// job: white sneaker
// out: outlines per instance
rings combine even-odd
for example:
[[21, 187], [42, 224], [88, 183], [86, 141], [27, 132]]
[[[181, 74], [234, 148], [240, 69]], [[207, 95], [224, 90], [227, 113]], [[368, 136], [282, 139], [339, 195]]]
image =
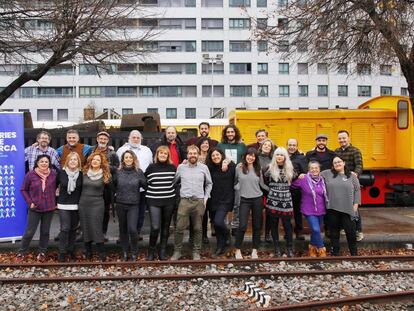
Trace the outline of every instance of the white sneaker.
[[364, 239], [364, 235], [363, 232], [357, 232], [356, 235], [356, 241], [359, 242], [363, 240]]
[[257, 249], [252, 249], [251, 258], [254, 259], [258, 259]]
[[241, 253], [241, 250], [240, 249], [236, 249], [235, 254], [235, 259], [243, 259], [243, 257]]

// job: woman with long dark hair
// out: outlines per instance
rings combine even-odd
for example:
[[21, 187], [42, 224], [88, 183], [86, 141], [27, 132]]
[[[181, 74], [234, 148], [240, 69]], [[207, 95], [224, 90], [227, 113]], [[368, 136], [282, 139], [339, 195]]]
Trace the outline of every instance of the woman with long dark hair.
[[102, 228], [103, 227], [104, 209], [104, 193], [105, 187], [111, 183], [111, 177], [109, 165], [105, 155], [96, 151], [88, 157], [87, 162], [83, 169], [83, 177], [82, 190], [79, 205], [79, 216], [85, 247], [85, 256], [88, 260], [92, 259], [92, 243], [96, 243], [97, 248], [100, 261], [105, 261], [106, 258], [104, 250], [104, 236]]
[[57, 207], [59, 211], [60, 226], [59, 243], [59, 250], [58, 261], [63, 262], [68, 254], [73, 261], [75, 258], [75, 249], [76, 231], [79, 221], [78, 206], [82, 189], [83, 176], [81, 170], [81, 160], [79, 155], [75, 152], [70, 152], [66, 158], [66, 161], [62, 169], [58, 174], [58, 180], [59, 188], [57, 202]]
[[235, 255], [236, 259], [242, 259], [241, 248], [247, 227], [250, 211], [251, 209], [252, 213], [253, 248], [252, 249], [251, 258], [256, 259], [258, 258], [257, 250], [260, 243], [260, 233], [262, 221], [263, 194], [260, 185], [261, 170], [257, 150], [254, 148], [249, 148], [242, 158], [241, 163], [237, 166], [235, 176], [235, 182], [240, 192], [239, 222], [239, 227], [236, 236], [236, 241], [235, 245], [236, 249]]
[[170, 152], [168, 146], [159, 146], [155, 152], [154, 163], [149, 165], [145, 173], [147, 179], [148, 187], [146, 194], [147, 205], [149, 206], [151, 226], [148, 255], [146, 259], [150, 261], [154, 260], [157, 241], [160, 234], [160, 241], [159, 260], [167, 260], [166, 250], [169, 236], [170, 225], [175, 206], [176, 198], [176, 188], [174, 182], [176, 168], [172, 162]]
[[342, 227], [345, 231], [349, 250], [352, 256], [357, 256], [356, 228], [354, 219], [357, 215], [358, 207], [361, 202], [361, 195], [358, 177], [350, 172], [346, 165], [345, 161], [340, 156], [335, 156], [332, 161], [332, 169], [328, 170], [324, 170], [321, 174], [325, 179], [326, 187], [328, 196], [327, 219], [327, 224], [329, 229], [332, 248], [332, 255], [338, 256], [340, 251], [340, 230]]
[[235, 171], [236, 165], [231, 161], [228, 166], [227, 170], [223, 171], [223, 161], [225, 158], [224, 152], [218, 148], [214, 148], [209, 151], [206, 163], [209, 169], [212, 178], [213, 184], [212, 190], [206, 207], [210, 210], [210, 215], [213, 220], [217, 243], [217, 247], [213, 257], [217, 257], [225, 254], [228, 231], [226, 223], [227, 213], [233, 209], [234, 201], [234, 187]]
[[27, 224], [25, 232], [22, 241], [21, 246], [16, 259], [20, 261], [24, 260], [27, 254], [29, 246], [40, 222], [40, 233], [39, 248], [37, 260], [42, 261], [46, 261], [46, 253], [48, 246], [51, 222], [53, 217], [53, 213], [56, 208], [56, 175], [55, 171], [51, 169], [51, 158], [47, 155], [39, 155], [35, 161], [33, 170], [28, 172], [25, 177], [22, 185], [21, 192], [28, 207]]
[[136, 261], [138, 253], [138, 233], [137, 228], [140, 200], [140, 188], [146, 188], [146, 179], [143, 172], [139, 167], [138, 159], [135, 153], [130, 150], [126, 150], [121, 156], [121, 164], [114, 177], [115, 201], [116, 211], [118, 216], [120, 240], [122, 248], [122, 254], [124, 262], [128, 260], [128, 254], [129, 244], [131, 244], [131, 257], [132, 261]]
[[282, 147], [278, 147], [275, 151], [271, 162], [267, 171], [263, 174], [264, 185], [261, 186], [268, 191], [266, 201], [267, 215], [266, 217], [270, 219], [271, 232], [273, 240], [275, 256], [280, 257], [281, 253], [279, 242], [278, 226], [280, 218], [284, 228], [286, 243], [286, 252], [288, 257], [293, 257], [293, 239], [291, 219], [293, 215], [293, 207], [290, 189], [290, 185], [295, 175], [293, 165], [286, 149]]

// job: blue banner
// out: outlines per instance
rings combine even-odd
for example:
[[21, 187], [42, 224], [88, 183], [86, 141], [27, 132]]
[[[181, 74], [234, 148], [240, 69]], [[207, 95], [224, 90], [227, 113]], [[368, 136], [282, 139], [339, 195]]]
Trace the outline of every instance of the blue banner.
[[23, 113], [6, 113], [0, 113], [0, 241], [6, 241], [19, 239], [23, 236], [26, 225], [27, 207], [20, 190], [25, 175], [24, 142], [24, 122]]

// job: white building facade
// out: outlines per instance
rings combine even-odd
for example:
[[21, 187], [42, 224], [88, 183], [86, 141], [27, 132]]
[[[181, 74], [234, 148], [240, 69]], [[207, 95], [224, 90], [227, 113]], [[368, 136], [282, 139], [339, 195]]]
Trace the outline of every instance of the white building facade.
[[[408, 95], [406, 82], [398, 66], [385, 64], [377, 66], [363, 65], [357, 74], [351, 74], [358, 64], [335, 65], [322, 63], [312, 64], [306, 62], [306, 52], [300, 57], [304, 61], [297, 62], [283, 57], [284, 52], [269, 51], [266, 43], [252, 40], [253, 21], [249, 17], [255, 17], [260, 25], [276, 25], [278, 20], [266, 20], [266, 12], [286, 4], [285, 0], [180, 0], [145, 0], [146, 7], [163, 17], [158, 19], [132, 20], [130, 30], [134, 31], [157, 25], [161, 31], [150, 45], [154, 52], [146, 58], [146, 64], [134, 62], [109, 65], [106, 70], [83, 64], [73, 66], [69, 64], [61, 65], [51, 71], [38, 82], [29, 82], [17, 91], [0, 108], [9, 111], [31, 111], [34, 121], [65, 121], [78, 122], [83, 121], [85, 107], [94, 107], [97, 113], [112, 109], [120, 114], [158, 112], [162, 118], [208, 118], [221, 110], [225, 118], [232, 109], [331, 109], [337, 107], [354, 108], [371, 97], [382, 95]], [[0, 88], [9, 84], [23, 68], [17, 64], [0, 66]]]

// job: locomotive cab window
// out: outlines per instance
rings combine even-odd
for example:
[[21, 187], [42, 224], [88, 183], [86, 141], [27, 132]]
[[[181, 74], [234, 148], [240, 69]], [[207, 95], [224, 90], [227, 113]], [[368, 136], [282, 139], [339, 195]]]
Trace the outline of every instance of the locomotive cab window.
[[409, 114], [408, 113], [408, 102], [406, 101], [400, 100], [398, 103], [397, 116], [398, 124], [398, 128], [401, 129], [407, 129], [408, 127], [408, 118]]

